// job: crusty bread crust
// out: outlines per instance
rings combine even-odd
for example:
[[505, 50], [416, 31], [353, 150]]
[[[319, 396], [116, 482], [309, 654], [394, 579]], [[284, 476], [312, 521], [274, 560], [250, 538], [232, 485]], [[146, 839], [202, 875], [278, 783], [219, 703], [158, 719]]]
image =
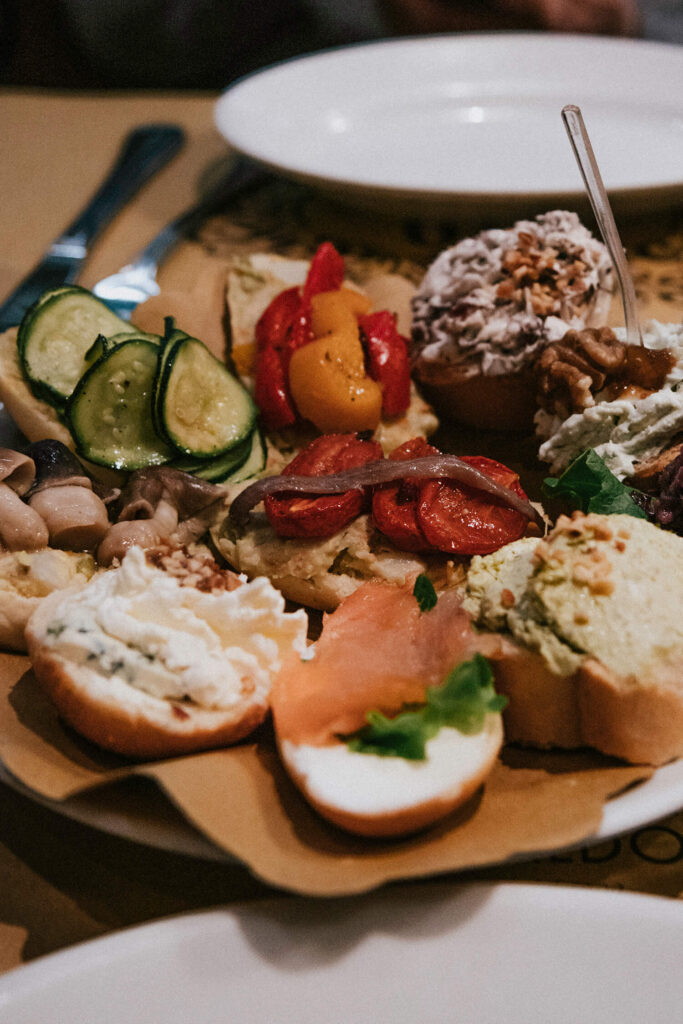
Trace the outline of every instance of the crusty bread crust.
[[492, 659], [497, 691], [508, 697], [510, 703], [503, 713], [506, 741], [535, 747], [575, 749], [584, 746], [592, 747], [605, 754], [636, 764], [660, 765], [683, 755], [683, 651], [676, 664], [662, 664], [657, 674], [636, 678], [619, 676], [594, 658], [587, 658], [572, 676], [559, 676], [550, 670], [540, 654], [522, 648], [506, 638], [500, 656]]
[[[279, 743], [279, 754], [290, 776], [310, 804], [322, 817], [348, 832], [367, 837], [385, 838], [408, 835], [421, 831], [452, 813], [474, 795], [484, 783], [493, 768], [502, 744], [503, 736], [502, 722], [499, 715], [491, 715], [487, 727], [486, 747], [475, 769], [464, 778], [455, 776], [447, 783], [439, 794], [418, 802], [412, 801], [409, 792], [405, 793], [405, 806], [391, 810], [382, 810], [360, 813], [340, 804], [321, 799], [305, 774], [300, 771], [295, 755], [297, 747], [291, 743]], [[449, 728], [450, 742], [455, 750], [462, 738], [457, 731]], [[393, 759], [382, 759], [385, 763]], [[355, 755], [362, 757], [374, 755]]]
[[110, 695], [91, 691], [95, 674], [85, 666], [76, 669], [46, 650], [29, 625], [26, 634], [34, 672], [44, 690], [54, 703], [60, 716], [79, 733], [97, 745], [125, 756], [144, 759], [155, 759], [233, 744], [252, 732], [265, 718], [268, 708], [267, 702], [260, 699], [241, 702], [237, 707], [227, 710], [203, 709], [191, 703], [161, 699], [135, 689], [135, 701], [121, 701], [118, 689], [129, 685], [117, 679]]
[[[14, 423], [29, 441], [34, 442], [50, 439], [58, 440], [75, 453], [75, 444], [70, 432], [50, 404], [34, 396], [23, 376], [17, 354], [17, 328], [12, 327], [0, 335], [0, 399]], [[114, 486], [124, 478], [120, 472], [81, 460], [91, 476], [109, 486]]]
[[291, 575], [281, 576], [270, 576], [271, 583], [280, 591], [287, 600], [299, 605], [321, 611], [330, 612], [337, 608], [341, 601], [355, 591], [365, 581], [345, 574], [324, 573], [317, 576], [313, 579], [301, 579]]
[[582, 732], [586, 743], [604, 752], [631, 762], [660, 765], [683, 755], [683, 651], [679, 651], [678, 664], [663, 664], [656, 674], [636, 679], [619, 677], [594, 658], [583, 663], [580, 671], [579, 708]]
[[544, 748], [556, 747], [570, 749], [581, 747], [585, 742], [581, 729], [576, 675], [560, 676], [551, 671], [540, 654], [526, 649], [503, 636], [500, 653], [490, 659], [495, 678], [496, 691], [506, 696], [509, 702], [503, 713], [506, 741]]
[[20, 430], [31, 442], [52, 438], [60, 441], [73, 450], [74, 444], [69, 431], [59, 419], [54, 408], [46, 402], [40, 400], [33, 395], [24, 378], [19, 363], [17, 352], [17, 327], [12, 327], [0, 336], [0, 400], [5, 406], [9, 415]]
[[28, 597], [12, 591], [0, 590], [0, 648], [7, 648], [11, 650], [26, 651], [26, 643], [24, 634], [26, 625], [33, 613], [41, 602], [41, 597], [36, 596]]

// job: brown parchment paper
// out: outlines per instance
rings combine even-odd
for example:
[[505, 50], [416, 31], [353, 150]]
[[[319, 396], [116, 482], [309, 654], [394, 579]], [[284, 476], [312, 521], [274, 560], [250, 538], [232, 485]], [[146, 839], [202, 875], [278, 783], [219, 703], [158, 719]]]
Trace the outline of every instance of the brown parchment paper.
[[590, 754], [540, 754], [507, 748], [482, 791], [461, 810], [430, 831], [405, 840], [377, 841], [353, 838], [320, 819], [304, 801], [281, 767], [269, 725], [263, 726], [254, 739], [237, 747], [152, 763], [132, 763], [98, 750], [63, 725], [38, 685], [24, 656], [0, 654], [0, 757], [14, 776], [41, 796], [57, 800], [135, 772], [153, 778], [193, 825], [220, 847], [246, 864], [261, 880], [282, 889], [318, 896], [334, 896], [366, 891], [391, 880], [421, 877], [503, 862], [516, 855], [552, 851], [588, 840], [599, 825], [605, 800], [652, 774], [647, 768], [620, 765]]

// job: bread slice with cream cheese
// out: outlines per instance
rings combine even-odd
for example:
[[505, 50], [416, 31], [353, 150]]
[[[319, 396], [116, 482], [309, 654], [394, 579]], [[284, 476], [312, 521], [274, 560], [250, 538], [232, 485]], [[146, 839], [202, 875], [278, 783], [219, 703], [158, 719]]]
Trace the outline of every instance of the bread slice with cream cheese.
[[140, 758], [159, 758], [234, 743], [253, 731], [267, 715], [271, 683], [285, 655], [305, 649], [307, 628], [305, 611], [285, 612], [283, 597], [264, 578], [248, 583], [219, 567], [204, 554], [191, 555], [182, 549], [145, 551], [131, 547], [119, 567], [101, 574], [85, 587], [46, 597], [30, 620], [26, 630], [28, 651], [36, 676], [65, 721], [90, 741], [117, 753]]
[[683, 538], [652, 525], [649, 521], [631, 516], [575, 513], [572, 517], [562, 516], [544, 541], [520, 541], [489, 556], [473, 558], [467, 579], [465, 604], [480, 627], [502, 632], [506, 645], [494, 662], [497, 687], [510, 698], [505, 715], [506, 740], [544, 747], [590, 747], [633, 763], [662, 764], [683, 754]]

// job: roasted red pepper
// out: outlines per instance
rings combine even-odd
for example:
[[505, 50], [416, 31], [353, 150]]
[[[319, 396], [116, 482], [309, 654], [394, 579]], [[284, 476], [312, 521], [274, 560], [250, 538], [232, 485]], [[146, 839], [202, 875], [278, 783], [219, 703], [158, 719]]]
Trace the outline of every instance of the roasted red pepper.
[[254, 398], [269, 429], [277, 430], [294, 425], [298, 418], [289, 391], [282, 350], [270, 346], [263, 349], [258, 356], [255, 378]]
[[299, 287], [292, 287], [281, 292], [272, 300], [257, 322], [255, 330], [255, 339], [258, 353], [268, 347], [284, 348], [301, 305], [301, 296]]
[[342, 286], [345, 274], [345, 268], [344, 259], [330, 242], [325, 242], [320, 245], [311, 262], [303, 290], [303, 303], [309, 303], [312, 296], [321, 292], [338, 290]]
[[367, 355], [367, 371], [370, 377], [381, 384], [383, 392], [382, 409], [383, 415], [390, 417], [397, 416], [406, 411], [410, 404], [410, 372], [407, 341], [398, 332], [394, 315], [388, 311], [380, 311], [359, 317], [358, 321]]
[[[299, 418], [289, 385], [289, 364], [293, 353], [315, 339], [312, 324], [311, 299], [318, 294], [337, 291], [343, 287], [345, 270], [344, 259], [329, 241], [320, 245], [313, 258], [303, 287], [286, 289], [273, 299], [256, 324], [256, 345], [255, 396], [268, 429], [280, 429], [294, 424]], [[395, 317], [388, 310], [358, 316], [358, 324], [365, 354], [365, 373], [382, 388], [382, 415], [394, 418], [406, 411], [410, 404], [410, 376], [407, 342], [398, 332]]]
[[344, 259], [329, 242], [321, 245], [314, 256], [302, 289], [295, 287], [284, 290], [274, 298], [259, 319], [255, 331], [257, 350], [255, 377], [255, 398], [267, 427], [274, 430], [293, 425], [299, 419], [291, 396], [288, 381], [289, 360], [292, 352], [313, 339], [311, 324], [310, 298], [318, 292], [340, 288], [344, 278]]

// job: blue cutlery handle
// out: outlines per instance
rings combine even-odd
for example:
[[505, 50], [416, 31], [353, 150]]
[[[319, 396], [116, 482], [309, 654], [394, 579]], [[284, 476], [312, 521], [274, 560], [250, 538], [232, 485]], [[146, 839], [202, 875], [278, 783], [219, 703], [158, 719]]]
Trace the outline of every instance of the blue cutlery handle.
[[85, 246], [104, 228], [115, 215], [153, 174], [166, 164], [182, 145], [184, 138], [183, 129], [173, 125], [153, 124], [137, 128], [127, 136], [114, 166], [88, 205], [62, 235], [61, 239], [76, 239]]

